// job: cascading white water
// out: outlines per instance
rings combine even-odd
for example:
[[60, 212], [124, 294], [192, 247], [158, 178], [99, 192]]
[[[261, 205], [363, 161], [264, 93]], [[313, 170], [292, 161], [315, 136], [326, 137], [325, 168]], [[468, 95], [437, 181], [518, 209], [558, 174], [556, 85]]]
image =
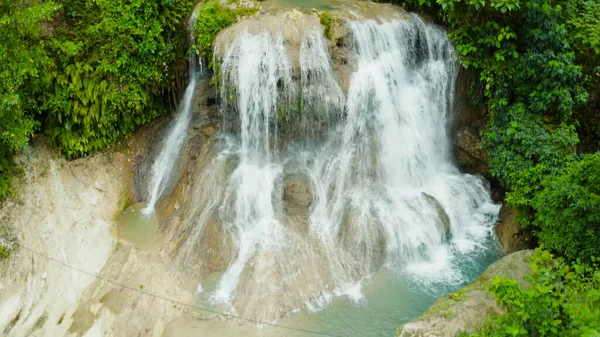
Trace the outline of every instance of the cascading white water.
[[[202, 68], [201, 60], [196, 54], [192, 53], [189, 57], [189, 67], [188, 72], [190, 79], [183, 98], [177, 111], [177, 115], [167, 137], [164, 141], [161, 150], [152, 167], [150, 179], [148, 186], [148, 198], [147, 205], [142, 211], [143, 214], [153, 214], [156, 204], [168, 186], [172, 172], [182, 147], [186, 139], [188, 128], [192, 115], [192, 102]], [[193, 29], [197, 13], [195, 10], [189, 21], [190, 33], [190, 40], [194, 41]]]
[[[295, 81], [288, 47], [282, 37], [265, 31], [256, 35], [244, 31], [220, 51], [221, 107], [226, 137], [234, 143], [219, 155], [219, 164], [227, 157], [233, 158], [236, 166], [226, 179], [219, 178], [219, 186], [204, 180], [215, 180], [213, 173], [204, 174], [197, 185], [221, 189], [207, 201], [200, 201], [196, 226], [188, 240], [197, 240], [210, 211], [216, 214], [224, 232], [232, 237], [236, 253], [210, 297], [216, 304], [237, 302], [240, 286], [247, 292], [241, 295], [251, 298], [265, 285], [280, 298], [297, 297], [303, 304], [326, 292], [353, 286], [382, 267], [409, 272], [420, 280], [465, 281], [461, 269], [453, 259], [457, 255], [484, 250], [500, 207], [490, 200], [488, 189], [479, 177], [461, 174], [452, 162], [448, 132], [451, 122], [456, 68], [452, 46], [443, 32], [433, 25], [426, 25], [416, 16], [409, 19], [379, 23], [371, 21], [349, 23], [353, 43], [351, 64], [354, 70], [346, 95], [342, 90], [332, 66], [322, 31], [306, 31], [299, 48], [299, 81]], [[300, 177], [311, 191], [306, 230], [296, 223], [301, 216], [290, 216], [284, 206], [283, 190], [289, 176]], [[308, 282], [299, 277], [304, 266], [310, 266], [311, 287], [298, 289]], [[196, 249], [195, 242], [184, 242], [186, 262]], [[298, 129], [287, 134], [277, 132], [283, 123], [285, 130]], [[272, 276], [272, 270], [278, 270], [281, 275]], [[254, 279], [248, 287], [245, 277]], [[255, 303], [265, 307], [272, 304]]]
[[[345, 122], [332, 134], [330, 143], [315, 154], [306, 153], [307, 165], [318, 191], [310, 228], [335, 245], [341, 232], [348, 232], [344, 248], [353, 252], [360, 263], [358, 267], [367, 271], [378, 249], [377, 232], [383, 233], [386, 255], [385, 261], [389, 265], [415, 264], [413, 271], [441, 277], [460, 277], [449, 263], [455, 250], [463, 252], [475, 249], [488, 235], [499, 209], [489, 198], [489, 193], [478, 177], [460, 174], [451, 159], [449, 139], [447, 132], [450, 124], [455, 75], [455, 61], [452, 56], [452, 47], [444, 33], [434, 26], [424, 24], [416, 16], [410, 21], [396, 21], [379, 24], [374, 21], [350, 23], [355, 42], [356, 66], [347, 97]], [[450, 237], [448, 243], [440, 219], [440, 212], [445, 212], [450, 220]]]
[[299, 53], [300, 65], [301, 111], [297, 119], [291, 118], [291, 123], [302, 124], [303, 141], [315, 140], [320, 134], [317, 130], [321, 128], [328, 130], [332, 128], [335, 122], [339, 120], [343, 111], [344, 99], [342, 90], [336, 80], [322, 32], [318, 30], [313, 30], [305, 33], [302, 39]]
[[[273, 38], [268, 34], [251, 35], [245, 32], [234, 43], [227, 52], [221, 66], [222, 72], [222, 97], [236, 95], [230, 99], [236, 106], [232, 108], [239, 113], [240, 135], [239, 164], [232, 174], [226, 191], [221, 213], [227, 216], [224, 225], [231, 231], [238, 246], [237, 256], [224, 275], [215, 296], [216, 301], [226, 302], [231, 300], [246, 262], [253, 256], [258, 246], [265, 248], [280, 244], [281, 234], [284, 230], [277, 218], [272, 196], [276, 178], [281, 174], [281, 167], [276, 165], [271, 146], [271, 120], [276, 114], [278, 105], [284, 105], [286, 98], [293, 95], [291, 67], [281, 38]], [[234, 90], [230, 87], [232, 83], [236, 83]]]

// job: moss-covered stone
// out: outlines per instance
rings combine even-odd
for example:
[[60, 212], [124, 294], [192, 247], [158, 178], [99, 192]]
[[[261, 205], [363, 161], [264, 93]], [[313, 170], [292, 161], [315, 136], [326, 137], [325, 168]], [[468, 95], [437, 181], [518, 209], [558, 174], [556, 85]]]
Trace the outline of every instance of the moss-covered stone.
[[325, 35], [327, 38], [331, 40], [332, 36], [331, 31], [331, 27], [333, 19], [331, 13], [327, 11], [325, 11], [319, 14], [320, 23], [323, 25]]
[[533, 252], [532, 250], [524, 250], [506, 256], [493, 264], [477, 279], [471, 284], [435, 302], [422, 316], [398, 329], [397, 336], [404, 337], [434, 336], [443, 337], [452, 337], [462, 331], [474, 329], [488, 318], [502, 313], [503, 309], [487, 291], [494, 276], [506, 277], [516, 280], [525, 285], [524, 277], [530, 274], [529, 262]]

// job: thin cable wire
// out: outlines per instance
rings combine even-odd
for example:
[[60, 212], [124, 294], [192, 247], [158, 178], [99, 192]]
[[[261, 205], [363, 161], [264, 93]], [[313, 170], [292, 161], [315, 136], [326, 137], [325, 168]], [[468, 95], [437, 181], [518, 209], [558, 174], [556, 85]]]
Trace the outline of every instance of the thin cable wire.
[[309, 334], [332, 337], [343, 337], [345, 336], [331, 334], [322, 332], [280, 325], [273, 323], [264, 322], [235, 315], [224, 313], [198, 306], [189, 304], [165, 297], [126, 285], [120, 283], [97, 275], [80, 269], [53, 258], [45, 254], [27, 247], [15, 241], [14, 244], [34, 254], [45, 258], [50, 261], [83, 274], [90, 276], [108, 283], [119, 286], [132, 291], [158, 299], [207, 312], [220, 315], [231, 318], [245, 321], [257, 324], [263, 325], [305, 333]]

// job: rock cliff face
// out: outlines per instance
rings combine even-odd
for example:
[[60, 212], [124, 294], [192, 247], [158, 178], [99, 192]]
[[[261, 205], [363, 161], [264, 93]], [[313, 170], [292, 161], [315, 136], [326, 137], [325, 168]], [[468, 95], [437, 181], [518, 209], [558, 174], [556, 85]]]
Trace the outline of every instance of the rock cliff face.
[[[26, 173], [18, 198], [6, 202], [0, 210], [0, 218], [14, 228], [20, 247], [16, 247], [9, 259], [0, 262], [0, 335], [13, 337], [68, 336], [135, 336], [141, 331], [155, 332], [160, 336], [165, 325], [172, 319], [181, 315], [183, 311], [168, 304], [155, 306], [155, 299], [130, 290], [137, 288], [171, 297], [185, 302], [193, 301], [193, 290], [196, 285], [172, 267], [160, 250], [141, 250], [119, 239], [115, 217], [134, 201], [133, 177], [135, 157], [142, 155], [151, 138], [164, 123], [159, 121], [116, 149], [87, 158], [70, 161], [64, 160], [46, 146], [44, 140], [40, 140], [18, 158]], [[106, 282], [78, 270], [123, 284], [129, 288]], [[154, 308], [141, 315], [137, 313], [136, 308]]]
[[525, 284], [523, 280], [531, 271], [529, 267], [529, 260], [533, 254], [533, 250], [523, 250], [506, 256], [489, 267], [474, 283], [435, 302], [422, 316], [398, 329], [398, 337], [455, 337], [459, 332], [474, 329], [488, 318], [502, 313], [503, 309], [498, 304], [494, 297], [487, 292], [492, 278], [496, 276], [511, 278]]
[[458, 162], [463, 170], [470, 173], [477, 173], [486, 176], [489, 174], [489, 164], [487, 159], [487, 155], [484, 149], [481, 148], [481, 139], [476, 130], [468, 127], [462, 126], [455, 132], [454, 137], [455, 135], [454, 143], [456, 147], [456, 154]]
[[505, 251], [509, 253], [525, 249], [532, 248], [533, 243], [529, 232], [523, 229], [517, 220], [517, 210], [511, 207], [504, 205], [501, 210], [500, 217], [500, 221], [496, 228], [496, 233], [501, 244]]
[[461, 68], [458, 73], [456, 81], [455, 92], [455, 103], [454, 108], [455, 112], [453, 124], [453, 134], [455, 149], [454, 153], [460, 168], [465, 172], [469, 173], [480, 174], [489, 178], [489, 165], [487, 159], [487, 155], [481, 147], [481, 140], [479, 134], [485, 127], [487, 119], [484, 106], [479, 102], [474, 102], [473, 97], [477, 97], [472, 92], [477, 92], [475, 72]]
[[[482, 175], [491, 181], [492, 186], [493, 198], [497, 203], [504, 200], [504, 188], [489, 174], [490, 168], [486, 152], [482, 147], [480, 133], [485, 127], [487, 119], [484, 106], [475, 100], [482, 98], [472, 93], [478, 90], [473, 71], [461, 69], [457, 77], [455, 96], [455, 117], [453, 127], [453, 134], [454, 154], [460, 168], [463, 172]], [[517, 211], [509, 206], [503, 205], [496, 231], [499, 241], [505, 252], [510, 253], [520, 250], [532, 248], [533, 243], [530, 235], [517, 221]]]

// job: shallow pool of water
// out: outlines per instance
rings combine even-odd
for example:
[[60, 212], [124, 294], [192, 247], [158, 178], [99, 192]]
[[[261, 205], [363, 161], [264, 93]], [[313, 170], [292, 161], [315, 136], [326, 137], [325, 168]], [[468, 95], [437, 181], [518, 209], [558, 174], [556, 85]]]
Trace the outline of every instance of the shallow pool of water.
[[147, 248], [152, 246], [156, 241], [156, 237], [158, 225], [158, 219], [154, 213], [146, 215], [141, 212], [146, 207], [146, 203], [136, 203], [124, 210], [116, 219], [118, 237], [131, 243], [140, 248]]
[[[265, 326], [257, 329], [255, 324], [242, 321], [230, 320], [223, 322], [215, 319], [206, 322], [204, 327], [198, 329], [205, 331], [210, 328], [210, 336], [224, 337], [236, 334], [241, 336], [282, 337], [302, 337], [319, 335], [293, 329], [315, 331], [326, 335], [350, 337], [394, 337], [398, 327], [418, 317], [438, 299], [468, 284], [478, 277], [487, 267], [501, 256], [495, 241], [490, 239], [488, 243], [490, 248], [486, 251], [475, 255], [465, 256], [457, 255], [453, 263], [463, 276], [461, 282], [443, 280], [425, 281], [421, 275], [409, 273], [405, 267], [395, 270], [386, 267], [363, 281], [361, 285], [350, 289], [341, 294], [327, 294], [309, 304], [304, 308], [280, 320], [276, 324], [290, 329]], [[203, 284], [203, 291], [199, 296], [198, 305], [223, 312], [225, 308], [211, 306], [207, 296], [218, 281], [219, 273], [207, 278]], [[206, 315], [207, 319], [214, 318], [214, 315]]]

